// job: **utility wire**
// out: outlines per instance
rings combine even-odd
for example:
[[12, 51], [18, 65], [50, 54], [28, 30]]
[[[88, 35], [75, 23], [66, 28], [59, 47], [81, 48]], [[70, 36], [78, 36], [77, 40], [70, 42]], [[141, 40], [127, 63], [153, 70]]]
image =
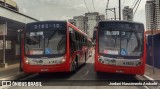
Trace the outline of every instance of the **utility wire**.
[[141, 0], [139, 0], [138, 5], [136, 8], [136, 9], [133, 15], [134, 16], [141, 2]]
[[132, 5], [132, 9], [134, 5], [135, 5], [136, 1], [137, 0], [134, 0], [134, 3]]
[[95, 10], [94, 1], [92, 0], [93, 8], [95, 13]]
[[106, 10], [107, 9], [108, 9], [109, 4], [109, 0], [107, 0]]
[[108, 16], [107, 13], [108, 8], [109, 4], [109, 0], [107, 0], [106, 8], [105, 13], [106, 11], [106, 20]]
[[137, 5], [140, 0], [137, 0], [137, 1], [132, 8], [134, 9]]
[[88, 11], [89, 12], [90, 12], [88, 7], [86, 1], [84, 0], [84, 2]]

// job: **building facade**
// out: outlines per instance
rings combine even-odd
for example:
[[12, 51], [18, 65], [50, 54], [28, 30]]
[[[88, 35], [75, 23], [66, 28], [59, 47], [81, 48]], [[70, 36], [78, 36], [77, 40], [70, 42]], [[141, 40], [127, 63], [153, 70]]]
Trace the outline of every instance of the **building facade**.
[[[153, 29], [153, 26], [154, 20], [155, 18], [155, 23], [156, 25], [155, 30], [160, 30], [160, 0], [155, 0], [155, 6], [154, 4], [154, 0], [149, 0], [147, 1], [146, 2], [145, 8], [146, 16], [146, 30], [149, 31]], [[154, 17], [154, 13], [155, 11], [155, 15]]]
[[87, 30], [85, 23], [86, 25], [86, 20], [85, 16], [74, 16], [73, 19], [69, 19], [68, 21], [72, 24], [74, 25], [81, 30], [86, 33], [86, 28]]
[[130, 6], [125, 6], [123, 10], [123, 20], [128, 21], [133, 21], [133, 9], [131, 8], [128, 7]]
[[85, 13], [85, 15], [87, 18], [87, 24], [86, 22], [87, 28], [87, 33], [90, 38], [94, 37], [93, 36], [93, 31], [95, 30], [94, 27], [97, 26], [98, 19], [99, 13], [98, 12], [95, 12], [91, 13]]
[[87, 34], [91, 39], [93, 36], [93, 31], [95, 30], [95, 26], [97, 26], [98, 22], [102, 20], [105, 20], [105, 15], [101, 15], [97, 12], [88, 12], [90, 13], [85, 13], [85, 15], [83, 16], [74, 16], [73, 19], [69, 19], [68, 21], [75, 25], [77, 27], [81, 30], [85, 32], [86, 34], [87, 32]]
[[84, 32], [86, 32], [86, 29], [85, 25], [86, 23], [85, 16], [74, 16], [73, 18], [75, 23], [74, 24], [74, 25]]

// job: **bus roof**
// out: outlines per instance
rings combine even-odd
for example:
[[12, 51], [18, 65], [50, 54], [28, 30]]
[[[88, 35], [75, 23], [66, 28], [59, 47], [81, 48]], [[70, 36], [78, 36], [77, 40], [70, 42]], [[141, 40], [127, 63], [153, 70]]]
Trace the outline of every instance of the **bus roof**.
[[60, 21], [61, 20], [50, 20], [48, 21], [40, 21], [28, 23], [26, 24], [30, 24], [41, 23], [54, 22], [68, 22], [64, 20]]
[[82, 31], [78, 28], [69, 22], [65, 20], [50, 20], [48, 21], [41, 21], [28, 23], [26, 24], [29, 25], [38, 23], [42, 23], [53, 22], [63, 22], [69, 24], [72, 28], [73, 26], [74, 30], [84, 35], [88, 38], [87, 34], [86, 33]]
[[107, 20], [103, 20], [99, 22], [118, 22], [125, 23], [129, 23], [142, 24], [143, 26], [143, 23], [133, 21], [129, 21], [119, 20], [111, 20], [105, 21]]

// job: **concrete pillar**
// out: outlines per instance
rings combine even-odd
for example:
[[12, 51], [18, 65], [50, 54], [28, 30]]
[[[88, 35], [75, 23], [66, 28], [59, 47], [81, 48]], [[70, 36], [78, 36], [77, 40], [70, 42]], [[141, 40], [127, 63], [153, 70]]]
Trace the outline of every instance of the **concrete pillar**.
[[6, 48], [5, 50], [6, 46], [6, 36], [7, 32], [6, 34], [7, 30], [7, 23], [6, 21], [4, 27], [2, 27], [2, 31], [4, 28], [3, 37], [3, 61], [4, 62], [0, 63], [0, 68], [7, 68], [8, 64], [6, 63], [5, 56], [5, 52]]

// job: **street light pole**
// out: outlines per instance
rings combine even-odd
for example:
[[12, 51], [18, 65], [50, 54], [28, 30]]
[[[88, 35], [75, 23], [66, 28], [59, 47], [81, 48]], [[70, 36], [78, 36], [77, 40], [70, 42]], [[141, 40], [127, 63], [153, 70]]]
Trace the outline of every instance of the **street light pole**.
[[3, 64], [5, 64], [5, 50], [6, 46], [5, 35], [3, 33]]
[[153, 6], [152, 4], [153, 14], [153, 19], [151, 33], [152, 31], [152, 62], [153, 74], [155, 74], [155, 70], [154, 65], [155, 67], [154, 62], [155, 64], [154, 59], [154, 30], [156, 30], [156, 24], [155, 20], [156, 22], [155, 18], [156, 20], [155, 15], [155, 8], [156, 4], [155, 6], [155, 0], [152, 2]]
[[116, 21], [116, 9], [114, 7], [114, 15]]
[[121, 20], [121, 0], [119, 0], [119, 20]]
[[7, 26], [7, 22], [5, 20], [5, 28], [3, 29], [5, 29], [3, 33], [3, 64], [5, 68], [7, 67], [6, 60], [5, 61], [6, 57], [5, 59], [5, 53], [6, 49], [5, 51], [6, 47], [6, 39], [5, 35], [6, 37]]

